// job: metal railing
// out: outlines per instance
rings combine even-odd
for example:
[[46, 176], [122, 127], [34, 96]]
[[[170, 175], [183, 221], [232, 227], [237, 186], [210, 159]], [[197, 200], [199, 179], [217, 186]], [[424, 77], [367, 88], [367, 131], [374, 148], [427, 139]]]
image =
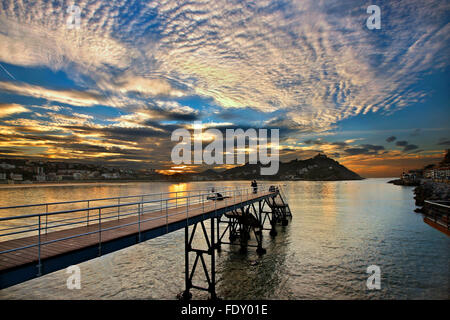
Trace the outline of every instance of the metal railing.
[[450, 212], [450, 201], [446, 201], [436, 200], [435, 201], [425, 200], [424, 203], [424, 211], [427, 217], [432, 220], [436, 223], [450, 230], [450, 222], [449, 218]]
[[[160, 226], [166, 226], [167, 233], [171, 217], [178, 215], [186, 215], [187, 220], [191, 217], [190, 213], [195, 209], [197, 217], [200, 208], [202, 214], [217, 208], [217, 196], [218, 192], [224, 198], [219, 202], [227, 208], [230, 203], [243, 202], [255, 196], [253, 188], [245, 188], [221, 187], [221, 188], [193, 190], [168, 192], [118, 197], [46, 203], [5, 207], [0, 207], [0, 210], [35, 208], [45, 208], [45, 212], [5, 217], [0, 217], [0, 242], [24, 237], [37, 236], [33, 243], [0, 251], [3, 254], [34, 247], [38, 248], [37, 256], [40, 266], [41, 258], [41, 247], [48, 244], [93, 234], [98, 234], [98, 245], [101, 250], [102, 238], [102, 232], [113, 230], [130, 226], [137, 226], [139, 239], [141, 235], [141, 227], [146, 222], [158, 220], [165, 221]], [[73, 234], [50, 239], [44, 236], [50, 231], [57, 231], [76, 228], [81, 227]], [[80, 208], [53, 211], [48, 209], [60, 205], [70, 206], [82, 204]], [[129, 217], [137, 217], [137, 219], [130, 219], [122, 223], [110, 226], [104, 226], [109, 221], [120, 220]], [[265, 185], [260, 185], [257, 194], [264, 194], [268, 192], [269, 187]], [[109, 204], [95, 205], [103, 201], [109, 201]], [[153, 212], [157, 215], [149, 215]]]

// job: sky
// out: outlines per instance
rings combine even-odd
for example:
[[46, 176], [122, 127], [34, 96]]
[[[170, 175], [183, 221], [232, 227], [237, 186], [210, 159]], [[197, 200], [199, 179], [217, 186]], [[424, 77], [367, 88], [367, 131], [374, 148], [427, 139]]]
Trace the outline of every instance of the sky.
[[[153, 168], [168, 172], [176, 166], [171, 162], [170, 153], [175, 143], [170, 138], [173, 131], [179, 128], [191, 128], [194, 121], [201, 121], [205, 128], [276, 128], [280, 130], [280, 156], [282, 161], [309, 158], [321, 151], [364, 177], [397, 177], [402, 171], [441, 161], [446, 148], [450, 148], [449, 95], [450, 3], [446, 1], [320, 1], [316, 0], [248, 1], [0, 1], [0, 158], [20, 158], [103, 162], [107, 164]], [[378, 5], [381, 10], [381, 28], [370, 30], [366, 27], [368, 5]], [[69, 7], [74, 4], [80, 8], [79, 21]], [[205, 166], [191, 165], [188, 170], [203, 170]]]

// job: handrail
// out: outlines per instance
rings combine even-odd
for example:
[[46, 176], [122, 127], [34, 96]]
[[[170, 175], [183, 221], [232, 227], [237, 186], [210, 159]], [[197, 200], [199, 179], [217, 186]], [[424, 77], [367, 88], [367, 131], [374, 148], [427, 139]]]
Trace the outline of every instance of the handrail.
[[[135, 198], [140, 197], [140, 201], [134, 202], [118, 203], [106, 205], [91, 207], [90, 203], [96, 199], [61, 202], [59, 204], [87, 202], [88, 207], [57, 211], [16, 216], [4, 217], [0, 218], [0, 222], [23, 219], [38, 218], [38, 222], [31, 224], [11, 227], [0, 229], [2, 231], [27, 228], [31, 229], [0, 234], [1, 237], [39, 231], [36, 243], [17, 248], [0, 251], [0, 254], [38, 246], [38, 257], [40, 262], [41, 256], [40, 252], [41, 246], [47, 244], [74, 238], [90, 234], [99, 234], [99, 249], [101, 253], [102, 232], [132, 225], [138, 225], [139, 237], [141, 230], [141, 224], [145, 222], [165, 218], [168, 232], [168, 218], [175, 215], [186, 214], [186, 218], [189, 219], [189, 210], [193, 205], [202, 204], [203, 212], [206, 202], [208, 207], [216, 208], [217, 202], [213, 199], [208, 199], [207, 195], [211, 195], [211, 189], [201, 189], [199, 190], [191, 190], [172, 192], [155, 193], [151, 195], [160, 195], [160, 199], [148, 200], [144, 200], [145, 195], [128, 196], [103, 199]], [[88, 224], [93, 221], [98, 221], [98, 229], [91, 231], [51, 240], [47, 241], [41, 241], [41, 235], [44, 229], [46, 234], [48, 229], [64, 227], [71, 225]], [[224, 188], [214, 188], [214, 194], [218, 191], [226, 196], [230, 195], [243, 201], [243, 194], [247, 193], [246, 200], [249, 194], [254, 192], [252, 187], [230, 189], [226, 187]], [[134, 222], [122, 224], [115, 226], [103, 228], [102, 224], [111, 219], [135, 215], [139, 218]], [[47, 217], [82, 212], [88, 213], [87, 220], [85, 216], [65, 218], [47, 223]], [[163, 215], [141, 219], [141, 215], [153, 212], [161, 212]], [[265, 192], [269, 189], [267, 185], [262, 185], [258, 187], [258, 193]], [[137, 206], [137, 210], [132, 208], [121, 212], [119, 208]], [[112, 208], [117, 209], [117, 211], [102, 212], [102, 210]], [[46, 217], [45, 226], [41, 219], [44, 215]], [[186, 201], [179, 206], [179, 200], [186, 199]], [[187, 193], [187, 195], [179, 197], [179, 193]], [[148, 206], [148, 204], [160, 204], [160, 206]], [[175, 209], [173, 213], [169, 213], [169, 209]], [[47, 206], [47, 210], [49, 204], [43, 203], [42, 206]], [[205, 190], [209, 190], [206, 194], [201, 192]], [[225, 198], [225, 204], [227, 207], [227, 198]], [[93, 210], [94, 214], [88, 215]], [[176, 197], [170, 197], [173, 193]], [[169, 197], [163, 197], [163, 195], [169, 195]], [[14, 206], [15, 209], [20, 206]]]
[[[139, 197], [144, 197], [157, 195], [168, 194], [188, 193], [192, 192], [201, 191], [207, 191], [207, 190], [211, 191], [211, 187], [207, 189], [201, 189], [185, 190], [165, 192], [144, 194], [128, 196], [123, 196], [103, 198], [86, 199], [69, 201], [55, 202], [32, 204], [12, 206], [6, 206], [0, 207], [0, 210], [11, 209], [31, 207], [43, 206], [48, 205], [58, 205], [76, 203], [84, 202], [91, 201], [89, 202], [95, 201], [99, 201], [114, 200]], [[218, 190], [233, 188], [232, 186], [225, 186], [223, 187], [219, 187]], [[217, 190], [216, 188], [213, 189]]]
[[450, 206], [449, 205], [445, 205], [441, 203], [436, 202], [438, 201], [433, 201], [425, 200], [424, 202], [429, 204], [438, 206], [443, 207], [449, 209], [450, 209]]
[[[6, 217], [0, 217], [0, 221], [18, 219], [24, 218], [28, 218], [40, 216], [47, 216], [59, 214], [79, 212], [89, 210], [94, 210], [110, 208], [115, 208], [138, 204], [143, 203], [157, 203], [170, 200], [181, 199], [194, 198], [200, 196], [198, 195], [190, 195], [186, 196], [173, 198], [168, 198], [152, 200], [147, 201], [129, 202], [125, 203], [117, 204], [106, 205], [93, 207], [74, 209], [68, 210], [64, 210], [52, 212], [40, 213], [26, 215]], [[69, 203], [86, 202], [87, 200], [78, 200], [73, 202], [66, 202]], [[202, 194], [201, 195], [210, 195], [211, 192]], [[224, 193], [228, 193], [230, 191], [221, 191]], [[140, 197], [138, 196], [126, 196], [129, 197]], [[9, 208], [7, 207], [3, 207], [4, 209]], [[39, 205], [46, 205], [45, 203]], [[118, 199], [116, 198], [109, 198], [112, 199]], [[174, 191], [169, 193], [175, 193]], [[90, 201], [94, 201], [96, 200], [88, 200]], [[164, 194], [169, 194], [167, 193], [161, 193]], [[17, 208], [15, 207], [9, 207], [12, 208]], [[33, 204], [29, 206], [34, 206]]]
[[[166, 211], [169, 208], [174, 208], [175, 206], [169, 204], [169, 200], [174, 198], [167, 198], [167, 199], [147, 201], [143, 202], [124, 203], [120, 205], [113, 205], [94, 207], [83, 208], [71, 210], [67, 210], [61, 211], [42, 214], [29, 215], [23, 216], [7, 217], [2, 220], [10, 220], [22, 218], [28, 218], [41, 215], [46, 215], [44, 216], [52, 215], [78, 212], [83, 211], [88, 211], [109, 208], [113, 207], [113, 208], [125, 206], [130, 206], [138, 204], [142, 204], [162, 201], [167, 203]], [[84, 217], [79, 217], [56, 220], [57, 221], [50, 221], [49, 224], [54, 224], [58, 222], [70, 221], [83, 219], [83, 221], [79, 221], [70, 223], [57, 225], [53, 226], [45, 227], [46, 231], [48, 229], [70, 225], [80, 224], [86, 222], [97, 221], [96, 217], [100, 216], [95, 214], [90, 216], [86, 221]], [[38, 223], [21, 226], [17, 226], [8, 228], [0, 229], [0, 231], [19, 229], [29, 227], [37, 226], [40, 224]], [[10, 235], [40, 230], [38, 229], [29, 229], [23, 231], [0, 234], [0, 237]], [[118, 217], [115, 212], [107, 212], [108, 215], [103, 214], [103, 219], [105, 220], [110, 219]], [[127, 210], [118, 216], [121, 217], [132, 215], [137, 213], [135, 211]], [[144, 213], [158, 211], [158, 207], [154, 206], [154, 210], [143, 210]], [[198, 197], [196, 195], [190, 197]]]

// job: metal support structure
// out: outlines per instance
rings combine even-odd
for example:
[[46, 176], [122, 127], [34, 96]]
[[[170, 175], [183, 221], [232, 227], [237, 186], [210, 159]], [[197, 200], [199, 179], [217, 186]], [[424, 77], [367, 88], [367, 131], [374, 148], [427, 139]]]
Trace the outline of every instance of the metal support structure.
[[[271, 230], [264, 228], [265, 216], [263, 216], [263, 200], [258, 200], [258, 206], [255, 206], [254, 203], [250, 203], [236, 210], [232, 210], [224, 215], [229, 220], [225, 221], [220, 220], [219, 222], [227, 225], [223, 232], [218, 234], [218, 241], [224, 244], [236, 245], [240, 245], [240, 252], [243, 253], [247, 252], [247, 247], [257, 247], [256, 252], [261, 255], [266, 253], [266, 250], [262, 247], [263, 235], [262, 230]], [[223, 242], [222, 240], [228, 230], [228, 237], [230, 242]], [[252, 238], [253, 233], [256, 244], [248, 243]], [[234, 242], [239, 239], [238, 243]]]
[[[209, 292], [211, 300], [217, 299], [216, 288], [215, 252], [216, 247], [215, 244], [215, 232], [216, 222], [214, 220], [219, 218], [212, 217], [210, 220], [210, 234], [209, 236], [203, 220], [194, 224], [191, 232], [189, 235], [189, 228], [186, 224], [185, 231], [185, 290], [180, 297], [184, 300], [189, 300], [192, 298], [191, 289], [195, 289]], [[207, 287], [200, 286], [193, 283], [193, 278], [197, 269], [200, 261], [206, 279]], [[193, 247], [193, 240], [197, 230], [200, 225], [207, 247], [207, 250]], [[189, 262], [189, 257], [190, 253], [195, 253], [195, 258], [191, 268]], [[205, 259], [205, 255], [210, 256], [210, 270], [208, 270]]]

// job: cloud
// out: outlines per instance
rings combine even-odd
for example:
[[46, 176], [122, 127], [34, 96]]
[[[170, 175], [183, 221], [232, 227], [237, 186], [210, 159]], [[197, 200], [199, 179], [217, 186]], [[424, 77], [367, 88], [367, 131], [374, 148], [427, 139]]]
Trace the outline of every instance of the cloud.
[[[341, 1], [257, 1], [245, 5], [239, 0], [230, 0], [224, 5], [218, 2], [202, 1], [185, 3], [166, 0], [151, 3], [140, 1], [122, 3], [79, 0], [77, 4], [82, 12], [80, 29], [68, 30], [65, 25], [67, 19], [66, 8], [47, 1], [36, 1], [20, 6], [5, 2], [1, 4], [0, 61], [23, 66], [46, 66], [54, 70], [64, 70], [74, 80], [82, 84], [83, 77], [91, 77], [99, 89], [108, 91], [113, 106], [130, 105], [134, 101], [122, 96], [134, 93], [150, 97], [158, 96], [181, 97], [187, 93], [211, 99], [220, 108], [254, 108], [264, 112], [282, 111], [290, 121], [290, 126], [303, 131], [322, 132], [330, 129], [341, 120], [371, 112], [392, 113], [424, 98], [426, 93], [410, 89], [424, 74], [448, 66], [446, 53], [450, 32], [446, 14], [450, 5], [444, 1], [412, 1], [382, 3], [382, 12], [390, 12], [381, 34], [368, 31], [365, 27], [366, 6], [359, 1], [351, 1], [343, 5]], [[21, 94], [36, 95], [54, 101], [79, 105], [92, 105], [98, 102], [96, 97], [81, 97], [74, 93], [48, 91], [44, 93], [28, 88]]]
[[391, 142], [395, 141], [396, 139], [396, 137], [395, 136], [391, 136], [387, 138], [386, 141], [390, 143]]
[[[1, 9], [0, 22], [2, 29], [0, 36], [0, 42], [2, 46], [0, 50], [0, 60], [10, 64], [25, 66], [40, 66], [44, 65], [54, 70], [62, 70], [76, 71], [73, 67], [82, 66], [85, 72], [104, 68], [106, 65], [122, 68], [127, 66], [135, 54], [134, 50], [112, 36], [107, 25], [115, 22], [111, 11], [107, 13], [112, 15], [108, 17], [103, 16], [100, 21], [96, 18], [102, 15], [100, 2], [89, 3], [81, 1], [76, 3], [83, 9], [84, 18], [81, 19], [81, 29], [71, 30], [65, 27], [68, 16], [66, 12], [67, 8], [55, 3], [44, 1], [34, 1], [18, 7], [12, 3], [0, 3]], [[102, 24], [102, 20], [107, 24]]]
[[403, 146], [403, 147], [409, 144], [408, 143], [407, 141], [397, 141], [396, 144], [398, 146]]
[[318, 145], [322, 145], [327, 143], [323, 141], [322, 141], [319, 139], [314, 140], [310, 139], [306, 140], [305, 139], [304, 143], [310, 145], [308, 144]]
[[29, 96], [36, 98], [41, 98], [52, 101], [78, 106], [91, 106], [102, 103], [103, 99], [100, 94], [95, 92], [74, 90], [55, 90], [33, 85], [22, 83], [0, 82], [0, 90], [20, 95]]
[[353, 148], [345, 148], [344, 152], [349, 155], [375, 155], [379, 153], [379, 151], [383, 151], [385, 148], [382, 146], [368, 144], [364, 144], [360, 146]]
[[346, 142], [334, 142], [330, 144], [337, 146], [342, 147], [348, 146], [347, 145], [349, 144]]
[[405, 152], [408, 151], [414, 150], [420, 148], [416, 145], [412, 144], [409, 144], [405, 146], [403, 151]]
[[419, 136], [421, 132], [421, 129], [419, 128], [415, 129], [410, 135], [411, 136]]
[[113, 121], [118, 121], [121, 126], [135, 127], [138, 126], [146, 126], [150, 124], [153, 126], [157, 125], [157, 121], [165, 120], [174, 121], [190, 122], [200, 119], [200, 112], [188, 106], [184, 106], [175, 101], [160, 101], [158, 100], [145, 106], [141, 106], [130, 108], [131, 113], [110, 120]]
[[403, 152], [414, 150], [419, 148], [418, 146], [413, 144], [409, 144], [408, 141], [397, 141], [396, 144], [398, 146], [403, 147]]
[[[350, 145], [350, 143], [353, 143], [356, 139], [345, 142], [329, 142], [319, 139], [314, 140], [310, 139], [303, 142], [308, 145], [320, 146], [322, 152], [331, 155], [337, 155], [340, 157], [360, 155], [377, 155], [385, 151], [384, 147], [380, 145], [367, 144], [355, 145]], [[305, 149], [311, 150], [310, 146]]]
[[347, 148], [346, 150], [345, 148], [345, 153], [349, 154], [350, 155], [356, 155], [367, 154], [371, 152], [367, 149], [363, 148]]
[[382, 146], [378, 145], [366, 144], [362, 144], [364, 145], [360, 145], [364, 148], [369, 149], [367, 150], [378, 151], [384, 150], [386, 149]]
[[450, 145], [450, 140], [442, 140], [438, 142], [437, 145]]
[[319, 139], [314, 140], [310, 139], [306, 140], [305, 139], [304, 143], [310, 145], [308, 144], [319, 145], [327, 145], [340, 147], [344, 147], [348, 146], [348, 143], [346, 142], [339, 142], [341, 141], [333, 142], [329, 142]]
[[116, 86], [120, 91], [125, 92], [135, 92], [150, 96], [162, 96], [177, 97], [181, 97], [185, 94], [182, 90], [176, 89], [166, 80], [162, 79], [153, 79], [136, 76], [129, 76], [125, 78], [120, 80]]
[[30, 110], [26, 108], [21, 105], [17, 104], [10, 104], [0, 103], [0, 118], [1, 118], [12, 115], [13, 114], [28, 112], [30, 112]]

